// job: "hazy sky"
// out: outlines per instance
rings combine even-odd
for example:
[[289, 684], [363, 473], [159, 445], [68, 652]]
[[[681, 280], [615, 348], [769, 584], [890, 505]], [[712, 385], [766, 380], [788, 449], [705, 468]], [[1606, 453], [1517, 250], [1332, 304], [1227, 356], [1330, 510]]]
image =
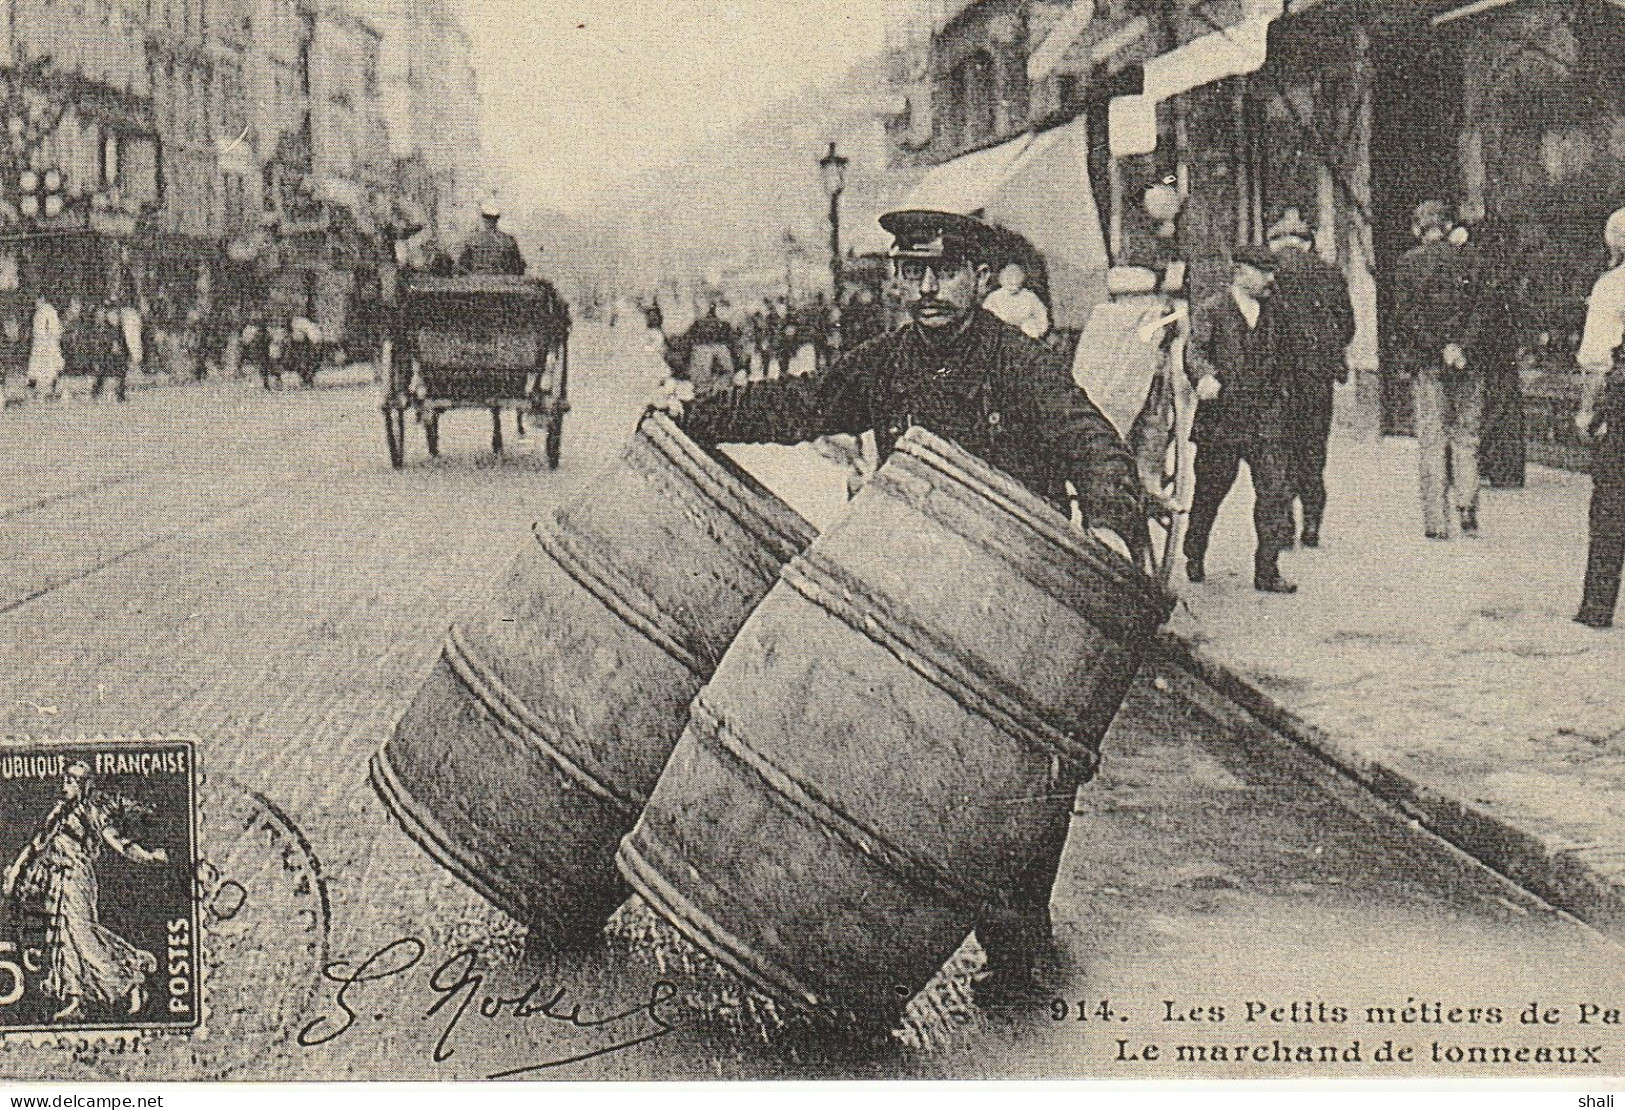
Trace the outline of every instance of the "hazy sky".
[[565, 210], [587, 210], [601, 193], [638, 171], [713, 140], [754, 110], [791, 97], [808, 83], [833, 76], [882, 47], [882, 4], [870, 0], [538, 0], [457, 0], [472, 37], [482, 90], [488, 167], [510, 205], [530, 201]]

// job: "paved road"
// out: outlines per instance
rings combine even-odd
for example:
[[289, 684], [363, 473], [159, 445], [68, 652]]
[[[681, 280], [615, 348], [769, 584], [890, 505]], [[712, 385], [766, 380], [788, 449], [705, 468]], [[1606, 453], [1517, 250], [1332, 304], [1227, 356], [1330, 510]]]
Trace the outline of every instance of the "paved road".
[[[888, 1049], [833, 1049], [776, 1022], [673, 942], [649, 943], [647, 916], [628, 906], [604, 951], [560, 961], [533, 956], [522, 931], [440, 872], [387, 818], [365, 779], [365, 765], [434, 656], [444, 628], [478, 599], [546, 506], [572, 492], [622, 441], [645, 389], [647, 355], [589, 326], [576, 337], [577, 408], [566, 427], [565, 467], [550, 473], [528, 442], [493, 464], [484, 417], [447, 421], [443, 459], [429, 463], [417, 438], [407, 470], [389, 470], [372, 388], [348, 386], [265, 395], [238, 383], [146, 391], [124, 406], [75, 404], [10, 410], [0, 420], [0, 728], [15, 735], [198, 734], [205, 772], [203, 825], [220, 871], [250, 892], [243, 912], [215, 927], [208, 1038], [83, 1046], [0, 1042], [0, 1072], [73, 1077], [473, 1077], [546, 1063], [542, 1077], [1121, 1075], [1165, 1078], [1237, 1073], [1232, 1054], [1326, 1049], [1349, 1059], [1324, 1064], [1242, 1063], [1270, 1074], [1394, 1074], [1375, 1057], [1385, 1040], [1417, 1049], [1422, 1070], [1465, 1075], [1486, 1071], [1429, 1059], [1433, 1046], [1601, 1045], [1601, 1065], [1549, 1065], [1535, 1074], [1600, 1074], [1625, 1069], [1617, 1027], [1577, 1024], [1579, 1004], [1625, 1005], [1619, 950], [1421, 838], [1267, 741], [1238, 739], [1147, 684], [1138, 690], [1110, 739], [1108, 771], [1082, 794], [1056, 909], [1063, 957], [1054, 1003], [988, 1012], [973, 1002], [978, 953], [969, 945], [915, 1007], [911, 1024]], [[590, 1029], [540, 1016], [487, 1015], [430, 970], [462, 949], [476, 953], [484, 993], [513, 999], [539, 980], [583, 1021], [638, 1007], [660, 977], [676, 978], [684, 994], [661, 1012], [672, 1033], [639, 1014]], [[338, 994], [321, 965], [353, 970], [370, 955], [407, 939], [423, 943], [419, 966]], [[1444, 1021], [1451, 1007], [1502, 1008], [1501, 1023]], [[1517, 1014], [1530, 1003], [1558, 1008], [1558, 1024], [1522, 1025]], [[1166, 1021], [1165, 1001], [1181, 1014], [1222, 1008], [1224, 1021]], [[1394, 1008], [1394, 1024], [1368, 1022], [1365, 1007]], [[1336, 1012], [1348, 1020], [1269, 1020]]]

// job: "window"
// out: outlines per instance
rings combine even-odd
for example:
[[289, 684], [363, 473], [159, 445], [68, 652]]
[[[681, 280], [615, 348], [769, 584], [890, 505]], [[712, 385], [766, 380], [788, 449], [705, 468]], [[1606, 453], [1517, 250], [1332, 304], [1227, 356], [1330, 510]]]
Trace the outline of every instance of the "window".
[[110, 188], [120, 184], [121, 158], [121, 139], [117, 132], [107, 131], [102, 136], [100, 148], [99, 184], [101, 188]]

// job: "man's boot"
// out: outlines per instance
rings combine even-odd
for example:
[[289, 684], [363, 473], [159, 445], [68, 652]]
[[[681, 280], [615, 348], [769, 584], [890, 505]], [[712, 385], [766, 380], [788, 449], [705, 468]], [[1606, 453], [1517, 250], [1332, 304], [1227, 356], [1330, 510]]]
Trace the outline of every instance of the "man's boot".
[[1297, 592], [1296, 584], [1284, 578], [1280, 573], [1278, 567], [1278, 553], [1271, 552], [1255, 558], [1255, 589], [1263, 592], [1279, 594], [1293, 594]]
[[1055, 991], [1054, 971], [1057, 960], [1049, 910], [1045, 908], [989, 913], [976, 924], [976, 937], [986, 956], [985, 970], [976, 978], [976, 998], [981, 1005], [992, 1007], [1008, 1006], [1047, 997]]

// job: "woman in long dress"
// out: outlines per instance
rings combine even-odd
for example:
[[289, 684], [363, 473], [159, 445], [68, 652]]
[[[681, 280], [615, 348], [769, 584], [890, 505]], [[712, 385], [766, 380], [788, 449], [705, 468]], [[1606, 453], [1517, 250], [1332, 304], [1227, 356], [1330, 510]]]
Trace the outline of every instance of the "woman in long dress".
[[169, 862], [165, 849], [148, 850], [123, 833], [116, 822], [135, 806], [131, 801], [98, 791], [92, 784], [89, 765], [75, 761], [64, 773], [63, 796], [4, 874], [4, 896], [40, 905], [46, 922], [47, 973], [42, 991], [63, 1004], [52, 1020], [66, 1021], [83, 1015], [86, 1003], [127, 1005], [129, 1014], [137, 1015], [146, 1001], [146, 980], [158, 970], [156, 958], [100, 924], [96, 861], [107, 847], [138, 864], [161, 864]]
[[27, 382], [31, 390], [53, 397], [56, 393], [57, 383], [65, 368], [63, 349], [63, 327], [55, 306], [42, 294], [36, 296], [32, 327], [32, 337], [27, 372]]

